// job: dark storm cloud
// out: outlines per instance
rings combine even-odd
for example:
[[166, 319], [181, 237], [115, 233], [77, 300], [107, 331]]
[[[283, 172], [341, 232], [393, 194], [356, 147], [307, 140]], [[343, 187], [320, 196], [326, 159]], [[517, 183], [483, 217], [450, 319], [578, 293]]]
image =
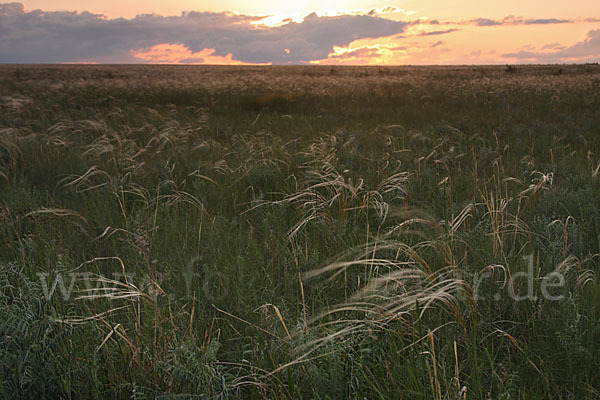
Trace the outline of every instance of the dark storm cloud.
[[556, 46], [553, 51], [540, 52], [524, 50], [518, 52], [503, 54], [502, 57], [517, 59], [524, 61], [542, 63], [557, 63], [577, 61], [598, 61], [600, 58], [600, 29], [589, 31], [585, 40], [577, 43], [569, 47], [564, 47]]
[[0, 63], [43, 63], [89, 61], [112, 62], [140, 62], [131, 53], [132, 49], [138, 50], [162, 43], [179, 43], [185, 45], [194, 53], [207, 48], [215, 49], [215, 55], [223, 56], [232, 53], [233, 59], [250, 62], [298, 63], [327, 58], [334, 46], [346, 46], [356, 39], [385, 37], [403, 32], [407, 24], [370, 15], [344, 15], [332, 17], [321, 17], [314, 13], [309, 15], [301, 22], [290, 22], [278, 27], [255, 26], [250, 23], [263, 19], [259, 17], [227, 13], [189, 12], [173, 17], [165, 17], [157, 15], [140, 15], [132, 19], [110, 19], [103, 16], [86, 12], [47, 12], [39, 10], [26, 11], [21, 3], [0, 4]]

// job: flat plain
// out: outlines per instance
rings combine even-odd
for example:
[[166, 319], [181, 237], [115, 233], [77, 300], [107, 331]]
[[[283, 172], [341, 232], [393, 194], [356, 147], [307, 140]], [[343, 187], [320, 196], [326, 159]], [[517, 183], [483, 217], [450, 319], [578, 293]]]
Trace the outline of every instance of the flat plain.
[[0, 66], [0, 390], [1, 398], [179, 398], [586, 399], [600, 396], [600, 69], [597, 64], [572, 66], [414, 67]]

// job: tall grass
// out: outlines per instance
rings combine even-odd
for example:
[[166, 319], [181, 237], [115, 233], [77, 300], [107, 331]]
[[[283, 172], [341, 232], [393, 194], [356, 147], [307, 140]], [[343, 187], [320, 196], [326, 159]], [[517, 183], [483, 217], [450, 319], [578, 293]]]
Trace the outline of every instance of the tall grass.
[[566, 67], [520, 67], [508, 75], [502, 67], [377, 68], [83, 67], [3, 66], [0, 70], [0, 314], [0, 397], [137, 398], [537, 398], [590, 399], [600, 397], [600, 309], [600, 212], [594, 200], [598, 197], [600, 69], [589, 65]]

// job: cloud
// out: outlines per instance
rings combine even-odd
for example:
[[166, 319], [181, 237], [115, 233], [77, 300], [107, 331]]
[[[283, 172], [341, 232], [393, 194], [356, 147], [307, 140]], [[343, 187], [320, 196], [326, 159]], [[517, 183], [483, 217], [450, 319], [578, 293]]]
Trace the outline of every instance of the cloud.
[[544, 46], [543, 49], [549, 49], [552, 51], [539, 51], [523, 50], [512, 53], [503, 54], [502, 57], [515, 59], [526, 62], [547, 63], [580, 62], [597, 62], [600, 58], [600, 29], [596, 29], [588, 32], [586, 38], [582, 41], [575, 44], [569, 47], [563, 47], [558, 44], [553, 44], [554, 47], [550, 47]]
[[537, 25], [558, 24], [572, 23], [575, 21], [571, 20], [563, 19], [549, 18], [551, 19], [534, 19], [516, 20], [515, 24], [532, 25]]
[[441, 30], [428, 31], [423, 29], [423, 25], [421, 24], [417, 25], [413, 23], [409, 23], [406, 30], [401, 34], [395, 36], [395, 39], [402, 39], [414, 37], [419, 37], [436, 36], [448, 34], [455, 32], [462, 30], [458, 28], [453, 28]]
[[438, 41], [430, 45], [430, 48], [434, 48], [442, 45], [446, 43], [443, 41]]
[[510, 26], [525, 25], [540, 25], [563, 24], [582, 22], [598, 22], [600, 19], [588, 18], [583, 20], [579, 19], [570, 19], [548, 18], [541, 19], [517, 17], [510, 15], [501, 19], [480, 18], [458, 21], [440, 21], [436, 19], [429, 19], [423, 18], [410, 21], [408, 25], [452, 25], [456, 26], [467, 25], [473, 25], [479, 27]]
[[47, 12], [40, 10], [27, 11], [21, 3], [0, 4], [0, 63], [50, 63], [92, 61], [119, 63], [146, 62], [166, 48], [157, 46], [170, 44], [180, 46], [172, 49], [171, 54], [188, 54], [183, 60], [190, 59], [194, 60], [222, 57], [249, 63], [300, 63], [327, 58], [335, 46], [347, 46], [357, 39], [378, 38], [398, 34], [404, 31], [408, 23], [389, 20], [378, 16], [360, 15], [341, 15], [326, 17], [312, 13], [299, 22], [292, 21], [273, 27], [259, 24], [266, 17], [234, 14], [230, 13], [186, 12], [178, 16], [165, 17], [154, 14], [139, 15], [131, 19], [111, 19], [104, 16], [87, 12]]
[[381, 48], [378, 46], [365, 46], [357, 48], [344, 48], [335, 46], [333, 53], [329, 54], [326, 59], [310, 61], [312, 64], [331, 65], [363, 65], [375, 62], [391, 50], [385, 48]]
[[338, 54], [331, 55], [330, 58], [360, 58], [367, 59], [375, 56], [379, 56], [380, 53], [378, 48], [363, 47], [358, 49]]
[[564, 19], [551, 18], [545, 19], [528, 19], [517, 17], [512, 16], [508, 16], [500, 20], [496, 20], [487, 18], [479, 18], [463, 22], [462, 24], [472, 24], [481, 27], [499, 26], [506, 25], [542, 25], [557, 24], [574, 23], [574, 20]]
[[164, 43], [136, 51], [132, 53], [135, 57], [150, 63], [159, 64], [200, 64], [223, 65], [242, 65], [247, 64], [241, 61], [234, 60], [231, 54], [224, 56], [215, 56], [215, 49], [204, 49], [199, 52], [193, 52], [185, 46], [177, 43]]
[[378, 16], [382, 15], [398, 13], [407, 14], [412, 14], [412, 12], [401, 9], [394, 6], [385, 6], [381, 8], [374, 8], [368, 11], [366, 15], [374, 16]]
[[0, 4], [0, 15], [18, 14], [22, 14], [25, 13], [25, 8], [23, 4], [21, 3], [6, 3], [4, 4]]
[[423, 32], [418, 36], [434, 36], [446, 34], [458, 31], [461, 29], [454, 29], [456, 28], [452, 29], [442, 30], [437, 31]]
[[502, 22], [486, 18], [478, 18], [467, 22], [473, 23], [478, 26], [491, 26], [502, 25]]
[[541, 47], [542, 50], [562, 50], [566, 48], [566, 47], [561, 44], [557, 42], [553, 42], [555, 43], [550, 43], [546, 44]]

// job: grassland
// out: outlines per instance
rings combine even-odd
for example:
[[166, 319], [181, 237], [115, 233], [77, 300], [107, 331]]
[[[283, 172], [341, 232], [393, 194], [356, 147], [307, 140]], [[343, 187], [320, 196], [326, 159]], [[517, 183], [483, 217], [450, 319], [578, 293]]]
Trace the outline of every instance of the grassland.
[[0, 66], [0, 398], [173, 398], [592, 399], [600, 394], [600, 66], [385, 68], [94, 66]]

